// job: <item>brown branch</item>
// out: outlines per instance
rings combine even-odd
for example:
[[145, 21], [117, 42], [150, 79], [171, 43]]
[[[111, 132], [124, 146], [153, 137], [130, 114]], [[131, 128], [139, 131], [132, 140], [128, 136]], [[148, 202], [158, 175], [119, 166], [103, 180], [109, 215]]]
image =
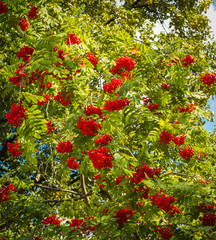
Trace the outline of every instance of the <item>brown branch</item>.
[[77, 195], [81, 195], [81, 194], [76, 192], [72, 190], [63, 189], [50, 187], [48, 186], [44, 186], [40, 184], [35, 184], [37, 183], [33, 184], [38, 187], [39, 187], [49, 190], [55, 191], [59, 191], [71, 193]]
[[103, 189], [101, 189], [100, 192], [101, 195], [107, 197], [111, 202], [115, 202], [114, 201], [112, 197], [108, 192], [109, 191], [107, 191]]
[[112, 22], [117, 18], [113, 17], [110, 19], [105, 23], [104, 22], [104, 26], [106, 26]]
[[85, 200], [88, 205], [89, 203], [89, 199], [87, 191], [85, 182], [85, 178], [83, 174], [81, 174], [80, 177], [81, 185], [83, 193], [84, 197], [85, 195]]

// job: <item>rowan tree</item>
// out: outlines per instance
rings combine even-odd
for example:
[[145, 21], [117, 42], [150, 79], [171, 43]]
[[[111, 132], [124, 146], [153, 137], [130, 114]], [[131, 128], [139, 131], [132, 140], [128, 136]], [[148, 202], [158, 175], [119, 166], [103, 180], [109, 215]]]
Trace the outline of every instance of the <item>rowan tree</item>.
[[[177, 32], [158, 36], [158, 41], [154, 41], [149, 28], [145, 30], [148, 42], [144, 38], [144, 31], [139, 40], [134, 34], [141, 28], [139, 21], [144, 14], [150, 21], [157, 20], [156, 16], [162, 15], [161, 22], [170, 16], [172, 25], [176, 22], [177, 10], [186, 13], [189, 18], [201, 19], [210, 2], [206, 1], [159, 1], [127, 1], [120, 7], [113, 1], [103, 1], [97, 4], [93, 1], [79, 5], [81, 1], [19, 1], [0, 1], [1, 34], [3, 39], [1, 68], [1, 148], [0, 152], [1, 170], [0, 207], [1, 211], [0, 234], [1, 239], [139, 239], [215, 239], [216, 205], [215, 187], [215, 130], [209, 133], [203, 127], [206, 120], [212, 119], [213, 115], [207, 104], [208, 99], [216, 94], [215, 81], [216, 83], [214, 48], [210, 43], [202, 46], [208, 35], [208, 27], [205, 28], [202, 35], [198, 24], [192, 26], [186, 17], [185, 21], [175, 25]], [[104, 15], [100, 16], [102, 5], [104, 8]], [[95, 9], [95, 19], [91, 18]], [[108, 22], [113, 15], [115, 20]], [[92, 11], [89, 6], [95, 6]]]

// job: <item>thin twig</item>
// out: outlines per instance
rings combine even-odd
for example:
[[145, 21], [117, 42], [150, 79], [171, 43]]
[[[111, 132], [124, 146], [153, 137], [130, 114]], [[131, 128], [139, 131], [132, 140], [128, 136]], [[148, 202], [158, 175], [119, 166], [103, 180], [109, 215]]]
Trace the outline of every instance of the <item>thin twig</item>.
[[128, 150], [131, 155], [131, 156], [135, 158], [134, 154], [133, 154], [129, 148], [125, 146], [120, 145], [118, 146]]

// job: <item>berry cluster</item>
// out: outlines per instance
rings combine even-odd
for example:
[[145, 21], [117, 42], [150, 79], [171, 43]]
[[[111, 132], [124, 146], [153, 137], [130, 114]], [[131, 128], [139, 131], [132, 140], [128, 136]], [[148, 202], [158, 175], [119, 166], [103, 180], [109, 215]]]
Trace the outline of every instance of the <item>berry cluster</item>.
[[121, 182], [125, 177], [125, 175], [124, 175], [117, 177], [115, 181], [115, 185], [119, 185]]
[[[105, 183], [107, 183], [105, 184], [110, 186], [111, 183], [108, 181], [107, 182], [107, 178], [106, 180], [107, 176], [104, 177], [106, 178], [101, 181]], [[94, 178], [96, 181], [102, 177], [100, 176], [102, 175], [98, 174], [94, 176]], [[104, 189], [105, 187], [105, 185], [103, 184], [101, 184], [97, 183], [97, 184], [99, 187]]]
[[18, 105], [15, 103], [12, 105], [11, 112], [6, 113], [6, 117], [9, 123], [13, 124], [12, 125], [16, 127], [19, 126], [23, 123], [23, 119], [27, 118], [27, 115], [25, 113], [26, 109], [24, 107], [23, 108], [19, 102]]
[[72, 143], [70, 141], [66, 141], [66, 142], [61, 141], [58, 143], [58, 147], [56, 147], [57, 152], [62, 153], [69, 153], [74, 150], [72, 148]]
[[173, 137], [173, 142], [174, 140], [175, 145], [181, 145], [185, 143], [185, 137], [183, 136], [178, 136], [180, 137], [177, 136], [175, 137]]
[[134, 190], [138, 192], [142, 192], [142, 194], [140, 196], [141, 199], [148, 199], [148, 194], [150, 189], [148, 188], [150, 187], [144, 186], [144, 189], [143, 187], [143, 183], [140, 187], [139, 185], [139, 188], [135, 188]]
[[197, 155], [196, 159], [201, 160], [202, 160], [203, 157], [209, 155], [205, 153], [200, 153], [198, 152], [196, 153]]
[[11, 200], [8, 196], [10, 195], [10, 191], [16, 192], [17, 190], [14, 186], [13, 184], [10, 184], [6, 186], [1, 188], [0, 191], [0, 202], [2, 202], [6, 201]]
[[160, 227], [162, 228], [157, 227], [157, 230], [160, 234], [162, 238], [168, 240], [172, 237], [174, 233], [172, 233], [170, 228], [166, 228]]
[[82, 231], [86, 233], [86, 232], [91, 231], [91, 232], [95, 230], [96, 228], [96, 226], [90, 226], [92, 225], [87, 226], [86, 222], [83, 221], [85, 220], [83, 219], [90, 221], [92, 221], [90, 220], [95, 218], [93, 216], [87, 217], [87, 216], [82, 219], [80, 219], [76, 218], [72, 219], [71, 224], [68, 226], [73, 229], [70, 230], [75, 231]]
[[0, 14], [5, 13], [9, 12], [8, 11], [7, 4], [4, 4], [4, 1], [0, 1]]
[[21, 29], [23, 32], [26, 31], [29, 26], [29, 24], [27, 20], [28, 19], [20, 18], [19, 17], [20, 21], [19, 25]]
[[135, 66], [135, 64], [133, 60], [129, 57], [119, 57], [121, 58], [117, 58], [119, 59], [115, 61], [116, 65], [111, 69], [109, 71], [113, 74], [117, 74], [121, 75], [121, 74], [125, 75], [124, 69], [127, 73], [131, 73], [130, 72]]
[[59, 91], [55, 97], [54, 95], [54, 100], [58, 101], [60, 103], [64, 106], [68, 106], [69, 104], [70, 102], [71, 104], [70, 95], [71, 97], [72, 93], [67, 92], [64, 94], [62, 94], [62, 91]]
[[199, 210], [204, 211], [208, 211], [213, 209], [214, 207], [213, 203], [212, 205], [205, 204], [201, 204], [201, 205], [195, 207]]
[[103, 168], [112, 168], [112, 163], [111, 161], [113, 157], [114, 156], [110, 153], [108, 153], [108, 149], [105, 147], [101, 147], [101, 146], [97, 149], [93, 149], [88, 151], [89, 159], [92, 161], [94, 168], [100, 169]]
[[188, 54], [189, 55], [186, 55], [185, 59], [182, 60], [182, 65], [184, 65], [186, 67], [191, 64], [195, 62], [194, 58], [192, 57]]
[[122, 80], [118, 79], [111, 79], [111, 83], [107, 84], [103, 83], [103, 91], [106, 93], [111, 93], [111, 94], [115, 92], [118, 87], [122, 86], [123, 83]]
[[143, 179], [146, 179], [146, 177], [145, 175], [146, 173], [149, 178], [153, 178], [155, 174], [157, 177], [161, 177], [160, 176], [161, 171], [160, 168], [152, 168], [148, 167], [143, 161], [143, 166], [139, 168], [140, 169], [135, 168], [135, 173], [133, 173], [133, 175], [130, 179], [130, 181], [135, 183], [136, 184], [140, 183]]
[[99, 144], [103, 146], [107, 145], [108, 143], [112, 141], [113, 137], [111, 135], [105, 134], [103, 135], [97, 139], [95, 141], [95, 146]]
[[23, 49], [22, 47], [18, 53], [17, 52], [17, 56], [20, 60], [20, 58], [23, 58], [24, 63], [25, 62], [29, 62], [30, 58], [30, 56], [32, 56], [34, 49], [30, 47], [26, 46], [25, 45]]
[[193, 149], [191, 148], [193, 147], [188, 148], [187, 146], [183, 149], [179, 148], [179, 153], [182, 158], [186, 160], [188, 160], [193, 157], [194, 153]]
[[117, 211], [113, 211], [117, 214], [113, 217], [118, 219], [116, 221], [119, 226], [123, 225], [122, 224], [127, 222], [129, 217], [133, 216], [133, 213], [135, 212], [133, 212], [131, 207], [127, 208], [119, 209]]
[[165, 144], [169, 144], [171, 140], [172, 142], [173, 139], [173, 134], [172, 134], [167, 131], [162, 131], [160, 135], [160, 142]]
[[97, 107], [94, 107], [92, 104], [84, 108], [84, 111], [87, 116], [89, 116], [93, 114], [97, 114], [100, 118], [103, 118], [102, 113], [103, 115], [103, 110], [99, 107], [101, 106]]
[[190, 106], [186, 108], [179, 108], [181, 107], [178, 108], [180, 113], [185, 112], [191, 112], [196, 108], [192, 106], [194, 105], [192, 104], [187, 104]]
[[199, 218], [200, 221], [202, 221], [202, 224], [206, 226], [214, 226], [214, 225], [216, 221], [216, 215], [213, 213], [205, 213], [204, 216]]
[[34, 240], [44, 240], [38, 237], [35, 237]]
[[76, 170], [80, 167], [79, 163], [74, 160], [76, 159], [72, 157], [68, 157], [70, 158], [66, 160], [67, 163], [69, 168], [74, 169], [72, 170]]
[[37, 100], [37, 104], [40, 106], [42, 106], [48, 102], [48, 100], [49, 102], [51, 98], [48, 94], [44, 94], [44, 100], [42, 101]]
[[165, 194], [161, 194], [157, 192], [151, 196], [150, 197], [151, 204], [156, 204], [158, 208], [159, 208], [163, 210], [169, 214], [171, 216], [173, 216], [175, 213], [180, 214], [180, 208], [175, 207], [177, 206], [172, 205], [174, 201], [178, 201], [180, 199], [176, 199], [172, 196], [166, 196]]
[[53, 124], [51, 123], [53, 122], [49, 121], [46, 123], [47, 127], [47, 133], [49, 133], [55, 130], [55, 127], [50, 126]]
[[216, 73], [213, 74], [207, 73], [203, 76], [201, 76], [201, 83], [202, 81], [204, 85], [205, 84], [209, 86], [210, 86], [216, 82]]
[[102, 129], [102, 128], [101, 124], [98, 124], [94, 121], [96, 120], [90, 120], [80, 117], [79, 116], [79, 120], [77, 122], [77, 128], [81, 130], [82, 134], [86, 135], [87, 136], [91, 136], [95, 134], [98, 130], [98, 129]]
[[150, 104], [149, 103], [148, 108], [152, 113], [154, 110], [158, 110], [158, 104]]
[[68, 32], [67, 37], [68, 37], [65, 43], [68, 45], [75, 44], [80, 44], [82, 41], [73, 33], [74, 34], [69, 34]]
[[98, 64], [98, 60], [94, 54], [90, 51], [91, 52], [88, 52], [87, 56], [87, 60], [91, 62], [91, 63], [94, 67]]
[[[16, 71], [15, 74], [18, 76], [13, 76], [9, 78], [9, 82], [13, 82], [11, 83], [18, 86], [20, 86], [21, 83], [23, 84], [25, 81], [23, 78], [26, 78], [26, 71], [25, 73], [24, 69], [26, 65], [27, 64], [20, 63], [22, 64], [18, 64], [18, 68], [19, 67]], [[23, 79], [22, 83], [21, 81]]]
[[148, 97], [143, 97], [142, 100], [143, 100], [143, 104], [146, 104], [151, 103], [151, 99]]
[[31, 9], [28, 14], [27, 17], [31, 19], [33, 18], [37, 19], [35, 18], [39, 18], [39, 16], [37, 14], [37, 9], [39, 8], [37, 8], [33, 6], [32, 5]]
[[161, 88], [165, 88], [167, 90], [171, 89], [169, 88], [171, 87], [167, 84], [163, 84], [162, 83]]
[[19, 156], [23, 153], [21, 152], [17, 149], [21, 146], [20, 145], [17, 141], [15, 144], [7, 142], [9, 143], [7, 143], [8, 153], [9, 151], [11, 155], [14, 156]]
[[110, 100], [106, 100], [104, 108], [104, 110], [110, 111], [109, 112], [117, 110], [116, 111], [123, 109], [128, 105], [130, 104], [130, 101], [126, 98], [124, 99], [117, 99], [112, 101]]
[[42, 220], [42, 223], [46, 225], [48, 224], [52, 224], [58, 226], [59, 226], [59, 225], [61, 221], [61, 220], [58, 219], [54, 213], [52, 216], [48, 216], [48, 217]]

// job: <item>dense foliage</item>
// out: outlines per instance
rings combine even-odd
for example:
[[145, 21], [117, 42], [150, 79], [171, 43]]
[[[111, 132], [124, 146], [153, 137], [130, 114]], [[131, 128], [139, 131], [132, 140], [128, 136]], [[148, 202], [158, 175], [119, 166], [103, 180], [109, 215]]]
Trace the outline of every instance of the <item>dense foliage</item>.
[[[214, 45], [208, 41], [209, 33], [208, 21], [204, 15], [211, 1], [118, 1], [71, 1], [55, 0], [27, 1], [23, 0], [11, 1], [0, 1], [1, 50], [0, 103], [1, 126], [0, 171], [0, 239], [32, 239], [36, 240], [61, 239], [189, 239], [215, 239], [216, 224], [215, 163], [215, 130], [209, 133], [203, 127], [204, 121], [212, 119], [213, 115], [207, 104], [208, 100], [216, 94], [215, 53]], [[174, 29], [169, 35], [160, 34], [155, 42], [151, 28], [157, 19], [162, 22], [169, 18]], [[139, 31], [140, 38], [135, 37]]]

